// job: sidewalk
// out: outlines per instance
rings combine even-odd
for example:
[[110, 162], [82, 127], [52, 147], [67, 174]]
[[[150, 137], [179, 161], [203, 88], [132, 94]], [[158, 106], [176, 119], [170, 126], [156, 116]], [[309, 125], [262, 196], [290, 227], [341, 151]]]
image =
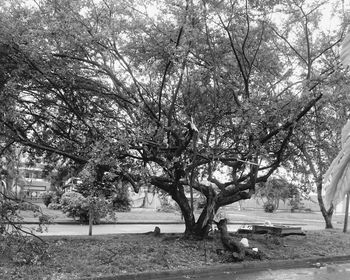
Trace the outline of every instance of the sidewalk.
[[[266, 279], [270, 280], [279, 279], [283, 280], [290, 279], [299, 279], [303, 280], [308, 279], [334, 279], [341, 280], [349, 279], [350, 273], [350, 255], [345, 255], [347, 256], [313, 258], [294, 260], [267, 261], [255, 262], [249, 262], [225, 264], [188, 270], [179, 270], [152, 272], [134, 273], [119, 275], [108, 275], [97, 277], [80, 278], [80, 280], [154, 280], [158, 279], [169, 280], [194, 279], [200, 279], [204, 280], [209, 279], [224, 279], [235, 280], [250, 279], [248, 280], [259, 279], [261, 280]], [[306, 273], [312, 275], [311, 278], [305, 278], [306, 272], [300, 274], [302, 275], [292, 275], [296, 278], [289, 278], [287, 274], [291, 274], [288, 270], [297, 270], [302, 268], [306, 271], [314, 269], [326, 269], [325, 273], [331, 276], [331, 278], [321, 278], [318, 272], [316, 276], [311, 273]], [[340, 272], [345, 272], [347, 278], [334, 278], [331, 274], [338, 271], [333, 267], [338, 265], [344, 265], [344, 268], [340, 268]], [[272, 278], [275, 273], [271, 273], [278, 270], [279, 278]], [[258, 277], [266, 271], [268, 270], [267, 277]], [[284, 271], [283, 275], [280, 274]]]

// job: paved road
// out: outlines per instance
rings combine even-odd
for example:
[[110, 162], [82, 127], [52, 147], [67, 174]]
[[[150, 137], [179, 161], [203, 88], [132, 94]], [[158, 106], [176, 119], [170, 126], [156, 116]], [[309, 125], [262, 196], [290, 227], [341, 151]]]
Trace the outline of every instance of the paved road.
[[[154, 224], [116, 224], [94, 225], [91, 233], [94, 235], [112, 234], [133, 233], [143, 233], [148, 232], [154, 230], [155, 226], [159, 226], [162, 233], [183, 233], [186, 227], [182, 224], [171, 224], [161, 225], [156, 223]], [[63, 236], [72, 235], [88, 235], [89, 227], [88, 225], [68, 224], [54, 224], [48, 226], [48, 230], [42, 233], [37, 233], [38, 235], [43, 236], [54, 236], [59, 235]], [[37, 227], [37, 225], [32, 225], [28, 224], [30, 225], [25, 225], [26, 227], [33, 228]]]
[[285, 269], [280, 269], [276, 270], [270, 269], [256, 272], [244, 273], [226, 272], [219, 274], [207, 275], [186, 275], [178, 277], [165, 278], [164, 280], [181, 280], [190, 279], [213, 280], [219, 279], [222, 280], [350, 280], [350, 263], [342, 263], [340, 264], [329, 264], [325, 266], [318, 268], [307, 268]]
[[[154, 222], [155, 223], [143, 224], [113, 224], [93, 225], [93, 235], [111, 234], [134, 233], [143, 233], [148, 232], [154, 230], [155, 226], [159, 226], [162, 233], [183, 233], [185, 229], [184, 224], [165, 224]], [[87, 235], [89, 230], [88, 225], [70, 224], [52, 224], [48, 226], [48, 232], [38, 233], [38, 235], [50, 236], [59, 235]], [[324, 224], [306, 222], [306, 220], [304, 224], [303, 222], [295, 225], [302, 227], [302, 230], [311, 230], [324, 229]], [[231, 224], [227, 226], [229, 231], [236, 231], [242, 224]], [[28, 224], [23, 226], [30, 228], [34, 228], [38, 226], [34, 224]]]
[[[156, 226], [160, 227], [162, 233], [184, 233], [185, 228], [184, 224], [159, 224], [156, 223], [152, 224], [116, 224], [94, 225], [93, 228], [93, 235], [113, 234], [134, 233], [143, 233], [153, 231]], [[53, 236], [60, 235], [64, 236], [71, 235], [88, 235], [89, 228], [88, 225], [68, 224], [53, 224], [49, 225], [47, 231], [37, 234], [41, 236]], [[236, 231], [240, 225], [229, 225], [228, 227], [229, 231]], [[32, 228], [36, 228], [38, 226], [33, 224], [34, 225], [29, 224], [24, 227]]]

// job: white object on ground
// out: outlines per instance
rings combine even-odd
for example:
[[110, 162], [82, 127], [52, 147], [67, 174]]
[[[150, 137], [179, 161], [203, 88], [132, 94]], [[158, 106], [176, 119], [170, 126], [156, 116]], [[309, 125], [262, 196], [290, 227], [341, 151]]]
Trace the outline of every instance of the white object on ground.
[[247, 238], [242, 238], [240, 242], [245, 248], [248, 248], [249, 247], [249, 243]]

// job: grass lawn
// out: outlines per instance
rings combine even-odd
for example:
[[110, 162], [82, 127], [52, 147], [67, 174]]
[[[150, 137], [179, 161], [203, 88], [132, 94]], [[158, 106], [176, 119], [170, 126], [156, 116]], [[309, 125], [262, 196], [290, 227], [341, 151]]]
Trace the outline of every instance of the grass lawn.
[[[76, 279], [80, 277], [97, 276], [112, 274], [121, 274], [139, 272], [198, 268], [202, 266], [211, 266], [225, 262], [224, 258], [216, 252], [222, 247], [218, 233], [215, 233], [210, 240], [202, 241], [184, 240], [180, 234], [162, 234], [157, 237], [151, 234], [110, 235], [86, 237], [45, 237], [48, 247], [48, 257], [34, 265], [19, 265], [3, 258], [0, 263], [0, 279]], [[282, 238], [264, 235], [236, 236], [238, 240], [243, 237], [247, 237], [251, 247], [256, 247], [267, 256], [262, 261], [271, 260], [294, 259], [312, 257], [346, 255], [350, 255], [350, 234], [344, 234], [338, 230], [324, 230], [320, 231], [308, 231], [305, 236], [289, 236]]]
[[[178, 212], [161, 212], [154, 209], [140, 208], [134, 208], [129, 212], [118, 212], [116, 215], [117, 219], [116, 222], [126, 222], [130, 221], [135, 223], [136, 222], [159, 221], [164, 221], [181, 222], [181, 214]], [[59, 210], [53, 210], [48, 208], [42, 203], [34, 203], [41, 207], [43, 213], [49, 215], [52, 219], [53, 223], [60, 221], [60, 222], [65, 221], [73, 221], [73, 218], [67, 217], [68, 216]], [[38, 218], [33, 216], [33, 211], [20, 211], [20, 215], [24, 218], [24, 221], [31, 222], [38, 222]]]
[[[281, 223], [285, 222], [294, 223], [304, 223], [315, 222], [321, 224], [320, 228], [324, 228], [324, 221], [320, 212], [298, 212], [292, 213], [289, 211], [279, 211], [272, 213], [267, 213], [260, 209], [253, 209], [240, 211], [228, 208], [230, 209], [221, 211], [224, 217], [228, 218], [229, 222], [238, 223], [255, 223], [259, 222], [263, 223], [267, 220], [272, 220]], [[134, 208], [129, 212], [120, 212], [116, 214], [117, 220], [116, 222], [131, 222], [135, 223], [140, 222], [150, 222], [154, 221], [161, 222], [184, 222], [181, 219], [181, 214], [178, 212], [161, 212], [154, 209]], [[58, 221], [73, 221], [73, 219], [66, 216], [67, 215], [58, 210], [52, 210], [44, 206], [44, 203], [34, 203], [40, 206], [43, 212], [51, 217], [52, 217], [54, 223]], [[25, 221], [33, 222], [37, 222], [38, 218], [33, 217], [33, 213], [30, 211], [21, 211], [21, 215]], [[333, 225], [336, 227], [341, 227], [344, 219], [344, 215], [333, 215]], [[198, 216], [199, 212], [194, 214]]]

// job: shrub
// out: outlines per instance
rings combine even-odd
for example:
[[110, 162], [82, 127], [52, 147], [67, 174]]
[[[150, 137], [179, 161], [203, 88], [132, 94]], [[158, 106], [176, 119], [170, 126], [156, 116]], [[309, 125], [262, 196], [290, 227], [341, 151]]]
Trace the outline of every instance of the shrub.
[[57, 203], [51, 202], [48, 206], [49, 209], [56, 210], [61, 210], [62, 208], [61, 204]]
[[41, 199], [42, 197], [43, 202], [46, 206], [47, 208], [50, 204], [54, 203], [58, 204], [60, 201], [61, 194], [55, 191], [47, 191], [41, 194]]
[[53, 199], [55, 195], [55, 193], [51, 191], [47, 191], [47, 192], [42, 193], [41, 196], [43, 202], [46, 207], [48, 207], [48, 206], [52, 201], [53, 203]]
[[157, 210], [162, 212], [169, 213], [176, 212], [179, 208], [174, 205], [173, 205], [169, 203], [162, 203], [161, 206], [161, 208]]
[[131, 201], [129, 197], [128, 189], [124, 187], [119, 185], [118, 182], [111, 182], [103, 178], [102, 182], [96, 183], [90, 183], [84, 182], [81, 184], [77, 185], [77, 192], [81, 193], [85, 197], [91, 196], [91, 195], [96, 197], [103, 196], [110, 200], [111, 200], [114, 210], [118, 212], [125, 212], [130, 211], [131, 207]]
[[48, 215], [44, 214], [40, 214], [38, 217], [40, 225], [41, 224], [48, 224], [52, 222], [52, 218]]
[[67, 214], [68, 217], [78, 218], [80, 222], [85, 223], [89, 223], [89, 211], [92, 206], [93, 212], [93, 224], [99, 224], [102, 218], [106, 217], [111, 211], [112, 205], [110, 201], [103, 198], [95, 197], [85, 197], [81, 194], [76, 192], [69, 192], [62, 195], [61, 201], [62, 211]]
[[161, 201], [161, 205], [160, 209], [157, 210], [159, 211], [168, 213], [177, 212], [181, 212], [180, 208], [177, 203], [173, 203], [173, 205], [168, 199], [167, 201], [166, 197], [159, 197], [161, 198], [160, 203]]
[[274, 212], [275, 208], [276, 208], [274, 204], [270, 202], [266, 202], [264, 205], [264, 211], [270, 213]]
[[61, 198], [61, 208], [63, 212], [67, 214], [68, 217], [71, 217], [75, 219], [78, 218], [80, 221], [85, 223], [88, 219], [88, 215], [89, 207], [87, 199], [81, 194], [76, 192], [68, 192], [64, 194], [63, 194]]
[[126, 212], [130, 211], [131, 207], [131, 201], [128, 194], [128, 190], [125, 188], [120, 187], [116, 187], [111, 199], [113, 205], [113, 209], [118, 212]]

